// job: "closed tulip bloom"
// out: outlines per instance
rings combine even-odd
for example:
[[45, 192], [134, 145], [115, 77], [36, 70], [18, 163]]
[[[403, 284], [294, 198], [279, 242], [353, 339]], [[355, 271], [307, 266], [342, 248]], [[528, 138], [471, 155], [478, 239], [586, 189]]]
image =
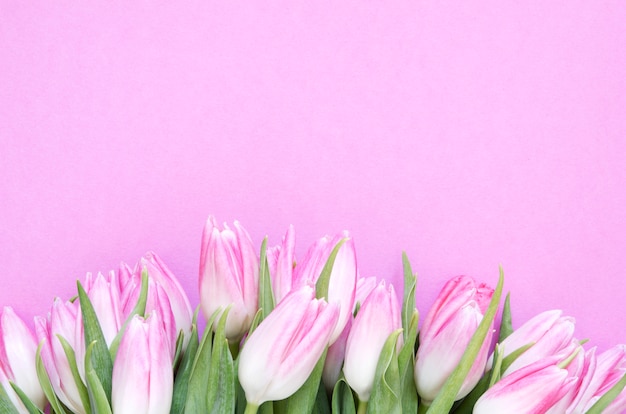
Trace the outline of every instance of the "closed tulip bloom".
[[282, 240], [281, 244], [267, 249], [267, 254], [274, 296], [276, 303], [280, 302], [292, 289], [293, 285], [293, 276], [295, 261], [295, 231], [293, 225], [290, 225]]
[[220, 231], [214, 218], [210, 216], [203, 231], [199, 281], [202, 312], [208, 320], [217, 309], [224, 310], [227, 306], [232, 305], [226, 323], [226, 337], [231, 341], [238, 341], [247, 332], [256, 313], [258, 305], [258, 282], [259, 260], [249, 235], [238, 222], [234, 222], [234, 231], [225, 225], [224, 230]]
[[[62, 402], [75, 413], [84, 414], [86, 411], [82, 404], [79, 392], [72, 374], [69, 363], [58, 336], [64, 337], [75, 351], [84, 355], [84, 351], [79, 351], [84, 344], [84, 339], [77, 339], [77, 335], [82, 335], [82, 329], [77, 331], [77, 302], [64, 302], [56, 297], [47, 319], [39, 316], [35, 318], [35, 328], [38, 340], [42, 343], [41, 355], [43, 363], [55, 393]], [[78, 365], [82, 370], [84, 376], [84, 364], [80, 363]]]
[[352, 325], [352, 319], [349, 320], [341, 334], [333, 344], [329, 347], [323, 368], [322, 379], [325, 386], [328, 391], [332, 391], [335, 385], [340, 378], [345, 356], [345, 351], [347, 343], [347, 339]]
[[401, 327], [400, 309], [396, 295], [392, 285], [386, 286], [382, 280], [375, 289], [366, 298], [354, 320], [347, 339], [343, 372], [348, 383], [357, 394], [362, 402], [369, 401], [375, 377], [376, 368], [383, 346], [389, 335]]
[[[190, 338], [193, 315], [193, 310], [189, 300], [184, 290], [176, 277], [157, 254], [153, 252], [147, 252], [139, 261], [135, 268], [134, 277], [141, 280], [141, 273], [143, 269], [147, 269], [149, 278], [160, 285], [168, 299], [175, 323], [175, 327], [176, 337], [181, 330], [185, 333], [185, 345]], [[146, 311], [147, 314], [152, 309]]]
[[120, 330], [124, 319], [122, 313], [122, 307], [120, 301], [120, 293], [116, 273], [111, 271], [106, 279], [101, 272], [94, 277], [90, 272], [86, 277], [85, 289], [94, 309], [106, 341], [109, 346]]
[[559, 358], [551, 357], [536, 362], [520, 369], [503, 378], [486, 391], [475, 404], [473, 414], [499, 414], [504, 413], [527, 414], [542, 414], [546, 413], [565, 396], [574, 385], [577, 379], [569, 376], [567, 369], [559, 368], [557, 365]]
[[[483, 284], [477, 285], [471, 277], [459, 276], [447, 282], [426, 317], [419, 335], [420, 343], [416, 356], [415, 379], [418, 393], [425, 402], [432, 402], [441, 389], [443, 385], [459, 363], [470, 341], [482, 319], [493, 293], [492, 289]], [[483, 375], [494, 328], [490, 328], [473, 365], [456, 397], [457, 400], [467, 395], [474, 387]]]
[[0, 313], [0, 370], [4, 372], [5, 377], [21, 388], [24, 392], [38, 407], [43, 408], [45, 404], [45, 397], [38, 380], [35, 367], [35, 357], [37, 348], [37, 344], [34, 335], [22, 320], [15, 313], [11, 307], [5, 307]]
[[172, 359], [170, 354], [168, 340], [157, 312], [153, 312], [146, 320], [138, 316], [134, 316], [123, 336], [116, 357], [113, 368], [112, 386], [112, 411], [117, 414], [169, 414], [171, 405], [173, 388], [173, 376]]
[[290, 292], [262, 322], [247, 339], [239, 356], [239, 379], [249, 404], [258, 406], [264, 402], [285, 399], [299, 389], [307, 379], [328, 345], [331, 334], [336, 324], [339, 312], [337, 306], [327, 303], [322, 299], [315, 299], [315, 292], [313, 286], [305, 286], [297, 290]]
[[[517, 329], [502, 342], [505, 357], [519, 348], [530, 343], [535, 343], [532, 347], [527, 350], [516, 359], [502, 375], [505, 376], [524, 366], [528, 365], [541, 359], [561, 353], [572, 342], [575, 325], [574, 317], [562, 316], [562, 311], [558, 310], [553, 310], [540, 313], [529, 320]], [[491, 357], [487, 367], [491, 367]]]

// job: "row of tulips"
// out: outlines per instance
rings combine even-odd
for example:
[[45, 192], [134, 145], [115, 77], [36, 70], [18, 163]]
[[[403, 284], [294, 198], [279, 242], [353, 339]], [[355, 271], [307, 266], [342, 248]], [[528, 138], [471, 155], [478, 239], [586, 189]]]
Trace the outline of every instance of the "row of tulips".
[[403, 296], [399, 299], [392, 284], [359, 275], [354, 241], [346, 232], [317, 240], [309, 249], [302, 260], [295, 262], [295, 231], [291, 226], [278, 246], [256, 248], [240, 223], [220, 228], [212, 216], [206, 223], [202, 238], [199, 282], [202, 312], [207, 326], [199, 336], [197, 316], [177, 279], [155, 253], [148, 253], [132, 268], [125, 264], [106, 275], [88, 275], [83, 283], [77, 282], [77, 296], [67, 302], [56, 297], [47, 316], [35, 318], [34, 332], [7, 306], [0, 313], [0, 414], [78, 413], [82, 414], [285, 413], [602, 413], [626, 413], [626, 346], [620, 345], [599, 354], [595, 347], [585, 350], [574, 334], [574, 320], [558, 311], [543, 312], [513, 331], [508, 296], [504, 303], [499, 330], [494, 326], [504, 284], [502, 272], [495, 290], [464, 275], [448, 281], [418, 329], [419, 314], [415, 306], [416, 278], [405, 255]]

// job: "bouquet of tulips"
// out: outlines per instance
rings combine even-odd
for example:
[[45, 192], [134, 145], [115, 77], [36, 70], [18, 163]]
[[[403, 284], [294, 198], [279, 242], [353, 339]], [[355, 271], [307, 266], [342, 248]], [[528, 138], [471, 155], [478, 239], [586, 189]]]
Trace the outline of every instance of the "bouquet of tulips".
[[416, 278], [405, 254], [403, 296], [399, 298], [392, 284], [359, 276], [354, 241], [346, 232], [317, 240], [301, 261], [295, 261], [295, 232], [291, 226], [278, 246], [268, 247], [266, 238], [258, 250], [241, 224], [220, 228], [211, 216], [203, 231], [199, 279], [201, 310], [207, 325], [200, 336], [198, 318], [178, 280], [154, 252], [146, 254], [133, 268], [123, 263], [117, 271], [88, 277], [77, 285], [77, 295], [66, 302], [56, 297], [47, 316], [36, 317], [34, 334], [9, 306], [0, 313], [0, 414], [44, 413], [69, 414], [323, 413], [479, 413], [626, 413], [626, 348], [623, 344], [600, 353], [574, 338], [574, 320], [558, 311], [542, 312], [513, 331], [508, 295], [501, 312], [501, 323], [494, 327], [503, 289], [502, 270], [495, 290], [464, 275], [448, 281], [418, 329], [419, 314], [415, 306]]

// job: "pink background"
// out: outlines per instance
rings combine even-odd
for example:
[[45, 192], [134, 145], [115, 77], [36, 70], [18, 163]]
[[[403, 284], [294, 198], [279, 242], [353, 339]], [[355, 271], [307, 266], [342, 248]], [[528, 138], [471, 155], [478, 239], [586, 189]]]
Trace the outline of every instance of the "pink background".
[[194, 304], [199, 300], [196, 292], [200, 235], [207, 216], [212, 213], [221, 221], [241, 220], [258, 245], [265, 234], [276, 244], [289, 223], [296, 225], [299, 256], [315, 238], [347, 228], [355, 235], [361, 275], [399, 279], [401, 250], [406, 249], [419, 276], [418, 303], [424, 313], [447, 278], [463, 273], [495, 285], [500, 262], [506, 271], [506, 289], [512, 291], [516, 325], [539, 311], [559, 307], [578, 319], [578, 335], [604, 347], [625, 341], [626, 287], [626, 3], [622, 1], [482, 2], [227, 2], [160, 4], [156, 2], [39, 2], [34, 5], [0, 1], [0, 304], [14, 306], [24, 317], [46, 312], [54, 295], [72, 296], [75, 280], [88, 272], [115, 268], [121, 259], [133, 263], [147, 250], [156, 250], [181, 279]]

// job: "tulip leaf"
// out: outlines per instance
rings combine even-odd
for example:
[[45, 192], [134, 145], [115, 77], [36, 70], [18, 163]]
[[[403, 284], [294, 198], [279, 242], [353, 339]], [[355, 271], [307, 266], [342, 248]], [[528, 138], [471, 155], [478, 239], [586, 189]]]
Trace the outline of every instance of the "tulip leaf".
[[209, 376], [207, 400], [207, 407], [211, 413], [226, 414], [234, 412], [236, 399], [235, 388], [235, 383], [234, 364], [225, 333], [227, 316], [230, 310], [230, 306], [228, 306], [221, 315], [215, 335], [213, 343]]
[[327, 353], [327, 348], [326, 348], [312, 371], [310, 375], [301, 387], [296, 392], [286, 399], [274, 402], [275, 407], [275, 411], [284, 414], [289, 414], [312, 413], [316, 401], [325, 361]]
[[128, 325], [134, 316], [137, 315], [144, 317], [146, 308], [149, 283], [147, 267], [142, 268], [140, 294], [136, 303], [129, 315], [128, 315], [121, 328], [111, 343], [110, 348], [111, 359], [114, 361], [121, 341], [121, 339], [125, 332]]
[[416, 391], [416, 386], [414, 377], [415, 365], [415, 356], [414, 349], [417, 338], [419, 315], [418, 311], [414, 308], [407, 330], [408, 332], [405, 336], [404, 343], [398, 356], [398, 366], [400, 373], [400, 381], [402, 393], [402, 413], [416, 413], [418, 406], [418, 399]]
[[183, 414], [186, 400], [189, 383], [195, 355], [199, 345], [197, 329], [197, 325], [193, 323], [189, 342], [185, 351], [182, 356], [181, 361], [176, 374], [173, 391], [172, 406], [171, 404], [170, 414]]
[[211, 362], [211, 355], [213, 336], [212, 326], [215, 320], [221, 311], [221, 309], [217, 309], [206, 324], [204, 333], [194, 357], [193, 363], [188, 386], [186, 400], [184, 406], [184, 413], [189, 414], [203, 413], [208, 412], [207, 401], [208, 386]]
[[14, 405], [8, 395], [2, 383], [0, 383], [0, 413], [5, 414], [21, 414], [18, 410]]
[[41, 355], [41, 351], [43, 344], [43, 342], [39, 344], [36, 354], [36, 370], [38, 379], [44, 393], [44, 394], [49, 402], [53, 412], [57, 414], [67, 414], [67, 412], [61, 403], [58, 399], [54, 391], [49, 377], [44, 365]]
[[[89, 396], [91, 409], [94, 414], [111, 414], [111, 408], [109, 403], [109, 399], [99, 377], [94, 369], [92, 355], [97, 344], [97, 341], [92, 341], [86, 349], [85, 362], [85, 374]], [[108, 349], [106, 353], [108, 354]]]
[[316, 283], [316, 297], [319, 299], [328, 297], [328, 292], [332, 270], [337, 255], [340, 249], [343, 245], [348, 239], [343, 237], [335, 246], [331, 252], [326, 262]]
[[259, 309], [256, 313], [252, 321], [246, 337], [242, 345], [243, 346], [247, 340], [262, 321], [263, 319], [263, 310]]
[[404, 341], [407, 342], [407, 336], [410, 335], [409, 327], [415, 307], [415, 293], [417, 281], [417, 277], [413, 272], [406, 252], [402, 252], [402, 256], [404, 279], [404, 293], [402, 313], [402, 324]]
[[396, 349], [398, 338], [403, 330], [399, 329], [390, 334], [384, 344], [377, 364], [371, 396], [367, 406], [367, 413], [372, 414], [402, 413], [400, 373], [398, 366], [398, 357]]
[[442, 388], [428, 409], [427, 413], [432, 414], [448, 413], [454, 404], [457, 395], [477, 356], [490, 329], [498, 308], [502, 292], [504, 280], [504, 275], [501, 266], [499, 272], [499, 280], [488, 307], [479, 325], [471, 339], [459, 363], [455, 369], [445, 382]]
[[619, 395], [626, 386], [626, 373], [620, 380], [616, 382], [613, 386], [600, 397], [589, 410], [586, 411], [586, 414], [601, 414]]
[[491, 388], [495, 383], [501, 379], [502, 371], [501, 372], [502, 367], [503, 357], [503, 348], [500, 344], [496, 344], [493, 356], [493, 364], [489, 381], [488, 388]]
[[498, 342], [501, 343], [513, 332], [511, 311], [510, 306], [510, 293], [507, 293], [504, 303], [503, 308], [500, 327], [499, 331], [499, 335]]
[[91, 414], [89, 396], [87, 388], [81, 379], [76, 360], [75, 352], [69, 343], [65, 338], [58, 334], [57, 337], [62, 346], [68, 362], [71, 373], [78, 391], [83, 406], [87, 414]]
[[173, 369], [175, 373], [181, 361], [181, 359], [183, 355], [183, 347], [185, 339], [185, 336], [183, 330], [181, 329], [178, 334], [175, 345], [175, 352], [172, 367], [173, 365]]
[[19, 386], [14, 383], [10, 381], [10, 385], [20, 399], [24, 406], [27, 410], [29, 414], [44, 414], [30, 399], [22, 390]]
[[78, 280], [77, 282], [78, 292], [83, 321], [85, 344], [95, 343], [92, 355], [94, 361], [90, 361], [102, 387], [109, 402], [111, 401], [112, 375], [113, 361], [105, 340], [100, 324], [92, 304], [87, 294]]
[[338, 380], [338, 381], [335, 385], [332, 395], [332, 405], [331, 403], [332, 414], [356, 414], [356, 410], [354, 397], [351, 389], [343, 377]]
[[322, 381], [319, 382], [318, 390], [314, 407], [314, 412], [318, 414], [331, 414], [331, 409], [327, 393]]
[[266, 254], [267, 252], [267, 237], [265, 237], [262, 243], [260, 253], [260, 270], [259, 275], [258, 306], [262, 311], [262, 316], [264, 320], [275, 307], [275, 301], [273, 293], [268, 263]]

